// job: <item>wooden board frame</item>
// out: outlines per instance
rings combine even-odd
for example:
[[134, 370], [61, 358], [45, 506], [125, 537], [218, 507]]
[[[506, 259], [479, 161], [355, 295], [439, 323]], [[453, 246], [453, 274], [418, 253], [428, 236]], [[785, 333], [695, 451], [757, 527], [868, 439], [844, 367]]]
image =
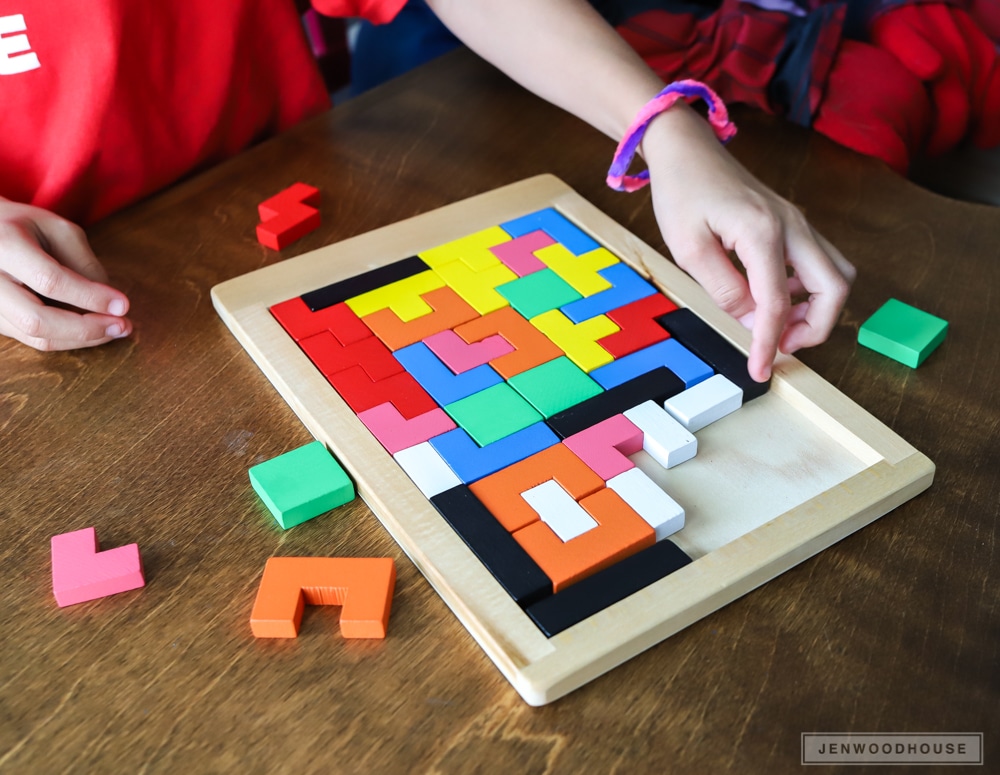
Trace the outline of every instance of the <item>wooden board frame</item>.
[[732, 601], [871, 522], [927, 488], [933, 480], [934, 463], [792, 356], [779, 356], [767, 399], [804, 429], [827, 438], [856, 465], [813, 490], [794, 491], [792, 505], [774, 516], [747, 521], [745, 533], [699, 554], [693, 563], [551, 638], [547, 638], [505, 592], [269, 313], [268, 306], [546, 207], [553, 207], [651, 280], [679, 305], [689, 307], [746, 354], [750, 334], [721, 310], [689, 276], [551, 175], [543, 175], [516, 183], [229, 280], [211, 289], [218, 314], [307, 428], [335, 454], [355, 480], [359, 494], [520, 695], [531, 705], [542, 705], [559, 698]]

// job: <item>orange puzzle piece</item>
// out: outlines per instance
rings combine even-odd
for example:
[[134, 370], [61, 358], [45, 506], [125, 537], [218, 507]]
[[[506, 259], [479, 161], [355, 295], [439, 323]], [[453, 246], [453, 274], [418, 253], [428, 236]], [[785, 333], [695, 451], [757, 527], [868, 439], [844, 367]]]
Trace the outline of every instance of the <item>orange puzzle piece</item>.
[[577, 501], [605, 487], [605, 481], [590, 468], [564, 444], [556, 444], [469, 485], [471, 491], [511, 534], [540, 518], [521, 494], [547, 481], [554, 480]]
[[578, 501], [580, 505], [598, 522], [598, 526], [564, 543], [544, 521], [539, 520], [514, 533], [514, 537], [552, 581], [556, 592], [655, 543], [655, 531], [615, 491], [605, 488]]
[[515, 350], [490, 361], [490, 365], [507, 380], [514, 376], [563, 355], [563, 351], [527, 320], [510, 307], [504, 307], [456, 327], [455, 332], [467, 343], [471, 344], [482, 340], [492, 335], [500, 334]]
[[297, 638], [304, 605], [341, 605], [340, 630], [344, 638], [385, 638], [396, 577], [394, 560], [386, 558], [272, 557], [266, 563], [251, 616], [251, 629], [256, 638]]
[[433, 309], [430, 313], [405, 321], [389, 308], [381, 309], [363, 316], [362, 320], [382, 342], [394, 351], [423, 340], [432, 335], [450, 329], [478, 317], [478, 313], [450, 287], [445, 286], [422, 294], [421, 298]]

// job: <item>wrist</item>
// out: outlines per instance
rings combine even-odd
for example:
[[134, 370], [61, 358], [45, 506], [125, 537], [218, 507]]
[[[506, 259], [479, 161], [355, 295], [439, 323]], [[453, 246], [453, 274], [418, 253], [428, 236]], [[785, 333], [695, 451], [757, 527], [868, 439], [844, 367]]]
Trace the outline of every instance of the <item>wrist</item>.
[[[679, 147], [685, 139], [696, 138], [699, 133], [704, 137], [709, 127], [720, 142], [726, 143], [736, 134], [736, 128], [729, 119], [725, 104], [710, 88], [696, 81], [684, 80], [668, 85], [640, 109], [620, 141], [607, 176], [607, 184], [616, 190], [635, 191], [648, 183], [649, 175], [648, 170], [643, 170], [633, 176], [626, 173], [636, 153], [644, 157], [651, 147]], [[695, 99], [703, 99], [708, 106], [707, 121], [696, 113], [686, 102]]]

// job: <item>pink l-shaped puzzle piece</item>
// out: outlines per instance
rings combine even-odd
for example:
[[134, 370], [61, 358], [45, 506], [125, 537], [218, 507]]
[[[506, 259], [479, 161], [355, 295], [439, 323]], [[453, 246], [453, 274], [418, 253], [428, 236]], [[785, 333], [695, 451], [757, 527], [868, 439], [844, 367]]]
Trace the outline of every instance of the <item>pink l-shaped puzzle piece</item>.
[[423, 340], [433, 353], [456, 374], [460, 374], [507, 354], [514, 352], [515, 348], [499, 334], [490, 335], [477, 342], [467, 343], [453, 330], [445, 330], [427, 337]]
[[51, 548], [53, 590], [58, 606], [63, 607], [142, 587], [145, 582], [137, 543], [99, 552], [95, 527], [84, 529], [51, 537]]

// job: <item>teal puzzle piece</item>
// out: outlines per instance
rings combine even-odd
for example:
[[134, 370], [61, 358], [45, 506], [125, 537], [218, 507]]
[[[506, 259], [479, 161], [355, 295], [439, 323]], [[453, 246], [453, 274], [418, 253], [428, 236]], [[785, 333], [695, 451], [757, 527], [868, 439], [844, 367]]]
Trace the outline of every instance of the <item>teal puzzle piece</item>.
[[526, 428], [542, 420], [541, 415], [518, 393], [506, 383], [501, 383], [444, 406], [445, 410], [459, 426], [465, 430], [479, 446], [485, 446]]
[[602, 392], [603, 388], [582, 370], [566, 357], [562, 356], [510, 378], [508, 384], [524, 397], [537, 410], [546, 418], [588, 399]]
[[252, 486], [282, 528], [287, 529], [327, 512], [354, 499], [355, 495], [354, 485], [344, 470], [321, 442], [315, 441], [250, 468], [249, 475]]
[[858, 343], [913, 368], [918, 367], [945, 338], [948, 327], [947, 321], [898, 300], [890, 299], [861, 326], [858, 336]]
[[582, 298], [570, 285], [551, 269], [546, 268], [526, 275], [510, 282], [497, 286], [496, 290], [510, 302], [511, 306], [525, 318], [529, 319]]

